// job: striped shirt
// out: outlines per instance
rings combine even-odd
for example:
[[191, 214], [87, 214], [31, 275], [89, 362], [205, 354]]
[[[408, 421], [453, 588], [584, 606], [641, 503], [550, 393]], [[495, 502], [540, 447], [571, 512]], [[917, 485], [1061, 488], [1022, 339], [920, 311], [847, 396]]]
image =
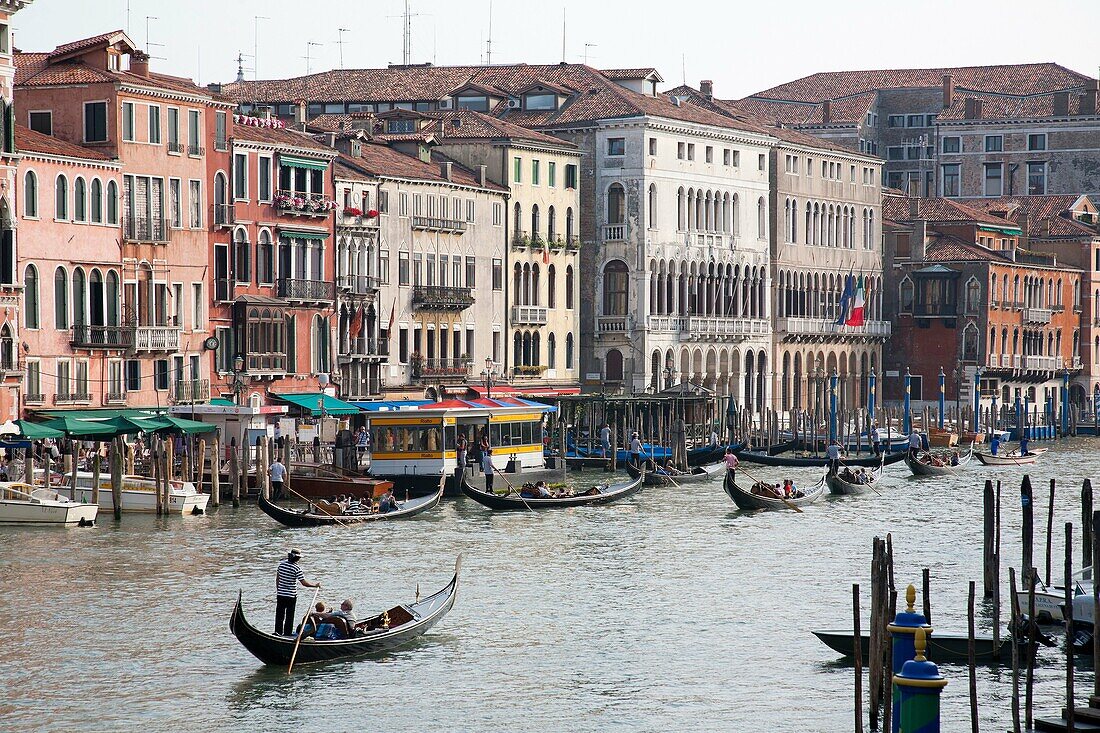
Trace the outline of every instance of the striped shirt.
[[289, 561], [284, 559], [278, 566], [276, 582], [277, 590], [277, 596], [288, 597], [297, 597], [297, 586], [300, 580], [304, 579], [304, 573], [298, 565]]

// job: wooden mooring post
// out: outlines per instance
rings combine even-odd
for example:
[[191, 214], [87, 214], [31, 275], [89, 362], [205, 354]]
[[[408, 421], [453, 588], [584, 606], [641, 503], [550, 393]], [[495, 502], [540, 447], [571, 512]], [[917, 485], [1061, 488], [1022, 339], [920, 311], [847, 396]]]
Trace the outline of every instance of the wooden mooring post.
[[1088, 567], [1092, 565], [1092, 554], [1093, 536], [1092, 529], [1093, 495], [1090, 478], [1084, 478], [1081, 493], [1082, 517], [1082, 567]]
[[1052, 560], [1052, 541], [1056, 480], [1052, 477], [1049, 481], [1049, 493], [1047, 523], [1046, 550], [1045, 580], [1047, 585], [1051, 586]]
[[[1021, 733], [1020, 716], [1019, 663], [1019, 646], [1014, 639], [1011, 646], [1012, 676], [1011, 704], [1013, 727], [1013, 733]], [[1019, 617], [1019, 605], [1018, 600], [1015, 567], [1009, 567], [1010, 583], [1010, 628], [1015, 630]]]
[[211, 450], [211, 497], [210, 501], [212, 506], [217, 507], [220, 505], [220, 459], [221, 455], [220, 448], [220, 440], [215, 436]]
[[240, 483], [241, 479], [240, 470], [240, 461], [236, 437], [232, 437], [230, 446], [229, 475], [231, 486], [232, 504], [234, 508], [240, 507]]
[[983, 494], [983, 593], [985, 598], [991, 598], [993, 594], [995, 553], [994, 549], [995, 535], [995, 521], [994, 492], [992, 480], [986, 479]]
[[112, 494], [115, 521], [121, 520], [123, 506], [122, 489], [122, 479], [125, 457], [125, 441], [120, 437], [115, 437], [110, 454], [110, 463]]
[[1034, 530], [1033, 507], [1033, 493], [1029, 474], [1025, 474], [1022, 480], [1021, 489], [1022, 525], [1021, 537], [1022, 547], [1021, 571], [1022, 575], [1021, 580], [1024, 584], [1030, 583], [1028, 576], [1033, 566], [1033, 538]]
[[854, 697], [854, 728], [856, 733], [863, 733], [863, 692], [862, 681], [863, 665], [861, 644], [860, 587], [857, 582], [852, 588], [853, 603], [854, 663], [854, 682], [855, 686]]
[[977, 690], [976, 663], [975, 632], [975, 605], [976, 585], [975, 581], [970, 581], [968, 599], [968, 643], [967, 647], [969, 700], [970, 706], [971, 733], [979, 733]]
[[1065, 710], [1066, 730], [1072, 732], [1075, 728], [1074, 656], [1073, 645], [1069, 637], [1072, 632], [1073, 624], [1073, 581], [1072, 568], [1073, 546], [1073, 524], [1067, 521], [1064, 526], [1065, 538], [1064, 576], [1064, 597], [1065, 605], [1064, 618], [1067, 631], [1067, 637], [1065, 645], [1066, 661], [1066, 699]]

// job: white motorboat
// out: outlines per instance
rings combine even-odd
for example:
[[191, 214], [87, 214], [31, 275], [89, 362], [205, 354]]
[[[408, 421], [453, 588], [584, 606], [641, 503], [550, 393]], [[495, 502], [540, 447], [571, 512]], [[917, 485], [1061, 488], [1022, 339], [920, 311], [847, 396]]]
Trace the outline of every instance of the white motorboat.
[[98, 511], [98, 505], [75, 502], [52, 490], [15, 482], [0, 483], [0, 524], [49, 524], [89, 526], [94, 524]]
[[[123, 512], [155, 512], [157, 504], [154, 479], [135, 475], [124, 475], [122, 479], [122, 504]], [[210, 496], [197, 490], [192, 482], [171, 479], [169, 483], [169, 514], [201, 514], [206, 511]], [[79, 501], [92, 501], [94, 475], [89, 472], [77, 472], [77, 494], [74, 498], [69, 485], [71, 478], [68, 474], [61, 477], [61, 485], [52, 487], [63, 494]], [[114, 510], [114, 504], [110, 474], [101, 474], [100, 479], [99, 506], [105, 510]]]
[[1040, 456], [1048, 450], [1046, 449], [1033, 449], [1023, 454], [1017, 451], [1013, 451], [1005, 453], [991, 454], [976, 452], [974, 454], [983, 465], [1027, 465], [1035, 463]]

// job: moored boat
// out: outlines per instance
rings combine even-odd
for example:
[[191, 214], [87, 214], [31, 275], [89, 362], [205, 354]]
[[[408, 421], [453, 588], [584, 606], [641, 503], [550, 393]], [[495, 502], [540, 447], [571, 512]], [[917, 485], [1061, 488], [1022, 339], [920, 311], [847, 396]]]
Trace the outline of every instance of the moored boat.
[[1048, 449], [1033, 449], [1022, 455], [1015, 451], [1004, 453], [999, 453], [996, 455], [978, 452], [973, 453], [983, 465], [1027, 465], [1034, 464], [1037, 460]]
[[409, 518], [435, 507], [440, 501], [443, 494], [443, 484], [441, 480], [437, 489], [433, 494], [400, 502], [397, 509], [386, 513], [353, 512], [341, 514], [338, 507], [333, 507], [329, 502], [320, 500], [311, 503], [302, 510], [289, 509], [273, 502], [260, 492], [258, 499], [259, 505], [263, 512], [285, 526], [294, 527], [305, 527], [360, 524], [371, 522]]
[[243, 609], [241, 594], [239, 594], [229, 625], [231, 631], [242, 645], [265, 664], [287, 666], [293, 655], [297, 665], [379, 654], [402, 646], [425, 633], [447, 614], [455, 603], [462, 557], [458, 558], [450, 584], [424, 599], [417, 598], [414, 602], [395, 606], [365, 621], [363, 635], [341, 640], [318, 640], [306, 638], [296, 645], [296, 637], [272, 634], [260, 630], [247, 621]]
[[582, 492], [563, 496], [553, 496], [549, 498], [524, 498], [514, 489], [507, 494], [489, 493], [482, 487], [474, 486], [471, 482], [471, 476], [464, 476], [462, 489], [464, 494], [475, 501], [491, 509], [498, 510], [519, 510], [575, 507], [610, 503], [633, 495], [641, 490], [643, 483], [641, 475], [623, 484], [594, 486]]
[[933, 428], [929, 428], [927, 432], [928, 441], [930, 448], [950, 448], [955, 446], [959, 443], [960, 437], [958, 433], [945, 429]]
[[[721, 474], [725, 467], [724, 462], [720, 461], [712, 464], [694, 467], [690, 470], [683, 472], [669, 472], [661, 468], [654, 470], [647, 467], [643, 481], [646, 486], [675, 486], [686, 483], [694, 483], [706, 480], [711, 477]], [[625, 468], [628, 474], [633, 478], [639, 477], [643, 473], [633, 464], [627, 461]]]
[[[803, 457], [785, 454], [772, 456], [766, 455], [760, 452], [743, 451], [737, 455], [741, 461], [760, 465], [778, 467], [823, 467], [828, 465], [829, 459], [822, 457]], [[888, 465], [904, 460], [906, 453], [902, 451], [886, 454], [884, 458], [876, 455], [843, 459], [846, 465], [856, 467], [875, 467], [881, 464]]]
[[290, 487], [299, 495], [309, 499], [326, 498], [343, 494], [359, 499], [366, 497], [376, 497], [385, 491], [393, 488], [394, 484], [391, 480], [374, 478], [353, 473], [335, 466], [309, 463], [292, 463], [289, 468]]
[[[949, 662], [966, 662], [968, 658], [968, 635], [947, 634], [936, 631], [927, 637], [927, 658], [938, 663]], [[991, 635], [975, 635], [975, 655], [977, 663], [986, 664], [1009, 659], [1011, 655], [1011, 637], [1006, 635], [1001, 638], [999, 646], [995, 645]], [[816, 630], [811, 632], [831, 649], [845, 657], [854, 656], [855, 647], [852, 630]], [[860, 638], [861, 654], [863, 659], [869, 658], [869, 633], [863, 633]]]
[[90, 526], [94, 524], [99, 508], [94, 504], [75, 502], [52, 490], [17, 482], [0, 483], [0, 524], [45, 524]]
[[931, 462], [931, 453], [922, 454], [930, 460], [922, 460], [920, 455], [915, 459], [911, 458], [907, 452], [905, 458], [906, 464], [915, 476], [940, 476], [952, 474], [965, 468], [975, 454], [972, 444], [971, 449], [964, 458], [960, 458], [959, 464], [951, 465], [949, 461], [941, 465], [936, 465]]
[[[741, 510], [775, 510], [792, 509], [810, 504], [818, 500], [825, 491], [825, 480], [824, 476], [814, 485], [803, 491], [802, 496], [787, 498], [781, 498], [777, 495], [772, 496], [754, 493], [738, 486], [732, 473], [727, 470], [723, 485], [726, 493]], [[776, 491], [781, 487], [772, 486]]]
[[[123, 475], [122, 480], [122, 512], [155, 512], [157, 507], [156, 483], [154, 479], [136, 475]], [[197, 490], [191, 481], [169, 480], [169, 514], [201, 514], [206, 511], [210, 496]], [[60, 474], [60, 483], [50, 487], [65, 496], [79, 502], [92, 502], [94, 475], [90, 472], [77, 472], [77, 488], [74, 493], [70, 487], [71, 474]], [[99, 508], [106, 510], [114, 510], [114, 501], [110, 473], [100, 475]]]

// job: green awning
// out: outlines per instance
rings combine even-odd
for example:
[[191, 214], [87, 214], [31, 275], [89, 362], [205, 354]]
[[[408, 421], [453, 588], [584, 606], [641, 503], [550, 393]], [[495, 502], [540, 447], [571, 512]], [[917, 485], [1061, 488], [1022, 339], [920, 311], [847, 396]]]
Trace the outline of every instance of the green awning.
[[209, 403], [210, 405], [215, 406], [232, 407], [236, 406], [234, 402], [228, 399], [218, 397], [220, 398], [212, 398]]
[[72, 438], [89, 437], [113, 437], [119, 434], [119, 430], [108, 422], [84, 420], [72, 416], [56, 417], [46, 421], [42, 425], [61, 431]]
[[323, 240], [328, 238], [329, 234], [325, 232], [279, 228], [279, 236], [288, 238], [314, 240]]
[[319, 161], [287, 155], [280, 154], [279, 159], [281, 165], [312, 170], [326, 171], [329, 166], [327, 161]]
[[48, 438], [59, 438], [65, 436], [62, 431], [51, 428], [40, 423], [35, 423], [20, 419], [14, 421], [20, 430], [20, 436], [25, 438], [34, 440]]
[[357, 406], [322, 393], [294, 393], [273, 395], [284, 401], [309, 411], [312, 416], [317, 417], [321, 416], [319, 405], [319, 399], [326, 415], [353, 415], [361, 412]]
[[98, 424], [110, 425], [115, 428], [118, 434], [132, 434], [140, 432], [151, 433], [166, 426], [162, 418], [156, 417], [119, 416]]
[[171, 416], [158, 417], [158, 421], [167, 424], [158, 432], [165, 432], [189, 434], [196, 434], [210, 432], [217, 429], [217, 425]]
[[144, 407], [140, 408], [131, 408], [72, 410], [42, 410], [36, 412], [46, 418], [69, 417], [84, 420], [106, 420], [118, 417], [136, 417], [146, 419], [154, 418], [167, 412], [166, 408], [160, 407]]

